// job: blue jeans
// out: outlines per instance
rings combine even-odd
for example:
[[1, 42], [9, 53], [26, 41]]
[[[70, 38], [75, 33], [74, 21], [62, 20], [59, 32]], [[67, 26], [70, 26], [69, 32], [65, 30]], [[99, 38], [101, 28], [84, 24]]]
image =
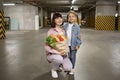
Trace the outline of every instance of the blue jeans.
[[74, 50], [71, 50], [71, 47], [69, 47], [70, 51], [68, 54], [69, 56], [69, 58], [72, 64], [72, 68], [74, 69], [76, 60], [76, 52], [78, 51]]

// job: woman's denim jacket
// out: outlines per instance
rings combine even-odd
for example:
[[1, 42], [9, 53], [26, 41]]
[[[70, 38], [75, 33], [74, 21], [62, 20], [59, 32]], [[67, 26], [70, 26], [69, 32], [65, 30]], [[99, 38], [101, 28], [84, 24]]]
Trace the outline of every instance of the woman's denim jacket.
[[[71, 50], [75, 50], [75, 46], [77, 46], [80, 47], [81, 43], [83, 43], [81, 42], [80, 27], [77, 23], [74, 23], [74, 25], [72, 26], [72, 33], [71, 33]], [[67, 29], [69, 24], [68, 22], [67, 23], [64, 23], [63, 28], [64, 28], [66, 34]], [[67, 35], [67, 34], [66, 35]]]

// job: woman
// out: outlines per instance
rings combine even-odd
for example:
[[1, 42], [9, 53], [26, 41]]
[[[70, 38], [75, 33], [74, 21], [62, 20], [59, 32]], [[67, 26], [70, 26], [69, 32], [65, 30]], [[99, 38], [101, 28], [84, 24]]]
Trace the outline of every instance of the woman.
[[[62, 55], [60, 54], [64, 54], [60, 52], [46, 44], [45, 47], [47, 58], [48, 62], [49, 61], [51, 65], [51, 73], [53, 78], [58, 78], [58, 75], [56, 70], [57, 70], [61, 67], [66, 71], [71, 71], [72, 67], [72, 63], [71, 62], [67, 56]], [[50, 34], [58, 35], [59, 34], [65, 35], [65, 32], [62, 27], [63, 20], [62, 19], [62, 15], [59, 13], [54, 13], [52, 20], [52, 24], [54, 25], [50, 26], [53, 28], [49, 29], [48, 33], [48, 37]]]
[[70, 11], [69, 13], [68, 11], [67, 18], [67, 23], [64, 24], [63, 27], [66, 33], [66, 35], [68, 39], [68, 44], [70, 49], [69, 56], [70, 59], [72, 63], [73, 67], [72, 68], [72, 72], [71, 70], [70, 74], [74, 74], [74, 71], [76, 59], [76, 55], [77, 51], [79, 48], [81, 44], [80, 28], [81, 27], [77, 24], [78, 16], [74, 11]]

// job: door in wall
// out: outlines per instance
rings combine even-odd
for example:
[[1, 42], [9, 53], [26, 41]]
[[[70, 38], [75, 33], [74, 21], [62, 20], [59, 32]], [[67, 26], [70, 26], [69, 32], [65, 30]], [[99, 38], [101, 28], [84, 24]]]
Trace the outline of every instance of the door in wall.
[[11, 18], [11, 30], [19, 30], [19, 20], [16, 18]]

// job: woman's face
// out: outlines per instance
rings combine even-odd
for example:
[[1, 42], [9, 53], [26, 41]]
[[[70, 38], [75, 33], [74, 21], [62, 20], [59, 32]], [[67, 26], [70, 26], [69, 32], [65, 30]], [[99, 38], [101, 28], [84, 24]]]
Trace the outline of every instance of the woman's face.
[[76, 17], [75, 14], [71, 13], [68, 15], [68, 20], [70, 23], [74, 23], [76, 21]]
[[63, 21], [61, 17], [59, 17], [55, 19], [55, 23], [57, 26], [61, 26]]

